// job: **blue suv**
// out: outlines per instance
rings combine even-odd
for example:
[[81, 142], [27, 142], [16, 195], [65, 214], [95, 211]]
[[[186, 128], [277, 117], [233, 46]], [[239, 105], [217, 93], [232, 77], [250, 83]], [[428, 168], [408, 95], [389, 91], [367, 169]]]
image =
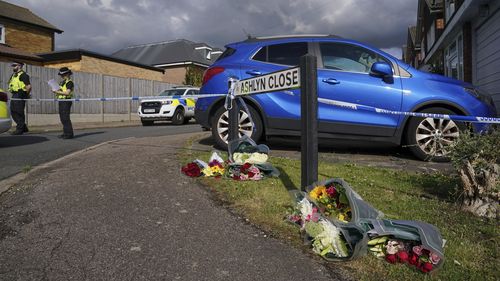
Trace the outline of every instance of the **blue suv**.
[[[490, 96], [467, 83], [438, 75], [419, 71], [388, 54], [365, 44], [331, 35], [317, 36], [289, 36], [250, 38], [244, 41], [227, 45], [225, 51], [205, 73], [200, 94], [226, 94], [229, 76], [243, 79], [281, 70], [299, 64], [300, 57], [308, 53], [316, 56], [318, 64], [318, 97], [397, 111], [420, 112], [492, 117], [496, 116], [494, 105]], [[398, 145], [406, 144], [416, 157], [423, 160], [446, 161], [450, 145], [466, 127], [464, 123], [454, 121], [383, 114], [367, 111], [360, 111], [319, 103], [318, 112], [319, 123], [318, 128], [320, 138], [376, 141], [393, 143]], [[240, 135], [245, 134], [258, 141], [261, 137], [283, 136], [300, 136], [300, 90], [292, 90], [293, 94], [281, 92], [261, 94], [245, 97], [253, 122], [252, 124], [245, 111], [240, 112], [239, 125]], [[225, 147], [227, 143], [228, 131], [228, 115], [224, 107], [224, 97], [208, 97], [198, 99], [195, 109], [195, 118], [205, 129], [210, 129], [218, 146]], [[488, 129], [486, 124], [472, 124], [472, 129], [477, 132]]]

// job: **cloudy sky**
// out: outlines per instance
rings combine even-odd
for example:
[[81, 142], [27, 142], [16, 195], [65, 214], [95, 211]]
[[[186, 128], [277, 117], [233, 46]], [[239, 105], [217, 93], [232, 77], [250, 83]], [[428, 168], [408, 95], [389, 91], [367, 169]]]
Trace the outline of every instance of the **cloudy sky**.
[[7, 0], [7, 2], [26, 7], [65, 32], [56, 36], [56, 50], [80, 48], [106, 54], [110, 54], [126, 46], [171, 40], [183, 38], [197, 42], [205, 42], [212, 46], [221, 48], [228, 43], [244, 40], [247, 34], [262, 36], [286, 34], [334, 34], [369, 43], [399, 57], [401, 56], [400, 46], [406, 42], [407, 27], [416, 23], [417, 0], [249, 0]]

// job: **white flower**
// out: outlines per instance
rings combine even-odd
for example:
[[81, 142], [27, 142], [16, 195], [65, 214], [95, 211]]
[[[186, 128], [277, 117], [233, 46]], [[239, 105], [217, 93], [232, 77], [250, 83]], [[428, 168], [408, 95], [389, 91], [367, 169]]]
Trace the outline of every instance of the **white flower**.
[[316, 243], [313, 243], [313, 249], [316, 253], [325, 254], [329, 252], [333, 253], [336, 257], [347, 257], [348, 255], [347, 247], [341, 237], [341, 234], [337, 227], [330, 222], [322, 219], [318, 222], [323, 226], [324, 231], [314, 238]]
[[313, 211], [313, 207], [311, 203], [305, 198], [304, 198], [297, 204], [299, 205], [299, 209], [301, 213], [301, 217], [302, 221], [306, 221], [307, 218], [312, 216]]

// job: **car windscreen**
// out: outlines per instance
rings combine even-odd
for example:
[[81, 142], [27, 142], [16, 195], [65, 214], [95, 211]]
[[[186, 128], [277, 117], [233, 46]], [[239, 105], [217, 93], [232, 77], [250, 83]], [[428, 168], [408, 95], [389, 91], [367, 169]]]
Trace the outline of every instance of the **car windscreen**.
[[185, 89], [168, 89], [170, 90], [165, 90], [158, 95], [160, 96], [176, 96], [183, 95], [185, 91]]

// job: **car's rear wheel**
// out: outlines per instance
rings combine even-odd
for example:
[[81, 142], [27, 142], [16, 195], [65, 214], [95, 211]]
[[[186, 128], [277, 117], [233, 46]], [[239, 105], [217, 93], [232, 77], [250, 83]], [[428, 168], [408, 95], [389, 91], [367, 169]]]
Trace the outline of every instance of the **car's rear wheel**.
[[[263, 131], [263, 126], [262, 121], [257, 111], [250, 106], [248, 106], [253, 122], [253, 125], [246, 111], [240, 110], [239, 115], [239, 134], [238, 132], [239, 137], [246, 135], [250, 137], [257, 142], [261, 138]], [[223, 149], [227, 149], [227, 143], [229, 135], [229, 118], [228, 111], [224, 107], [220, 107], [216, 112], [212, 120], [212, 135], [214, 138], [217, 146]]]
[[172, 124], [177, 125], [185, 124], [184, 123], [185, 118], [184, 114], [184, 110], [180, 108], [177, 108], [174, 113], [172, 119]]
[[155, 122], [151, 120], [147, 120], [141, 119], [141, 122], [143, 126], [152, 126], [154, 123]]
[[[418, 158], [425, 161], [444, 162], [449, 161], [449, 155], [451, 146], [459, 137], [461, 132], [467, 128], [464, 123], [451, 120], [447, 120], [431, 118], [420, 118], [412, 117], [408, 124], [406, 134], [406, 142], [411, 152]], [[437, 108], [431, 108], [421, 111], [424, 113], [431, 113], [448, 114], [452, 115], [456, 113], [448, 109], [435, 107]]]

